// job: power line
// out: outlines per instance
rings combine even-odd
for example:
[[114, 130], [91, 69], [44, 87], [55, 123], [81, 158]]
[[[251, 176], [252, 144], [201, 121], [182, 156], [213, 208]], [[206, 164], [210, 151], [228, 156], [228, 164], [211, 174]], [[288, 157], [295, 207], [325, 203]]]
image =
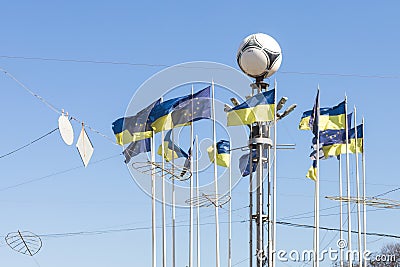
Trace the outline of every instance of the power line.
[[[113, 65], [123, 65], [137, 67], [170, 67], [174, 65], [164, 64], [142, 63], [125, 62], [115, 61], [93, 60], [72, 59], [58, 58], [34, 57], [15, 56], [9, 55], [0, 55], [0, 58], [11, 59], [29, 60], [44, 61], [62, 62], [79, 63], [102, 64]], [[325, 76], [348, 77], [368, 78], [391, 79], [400, 79], [400, 75], [373, 75], [341, 73], [331, 73], [311, 72], [289, 71], [278, 71], [282, 74], [297, 75], [308, 75]], [[223, 69], [221, 68], [214, 68], [187, 66], [179, 66], [179, 65], [175, 67], [189, 68], [210, 69]]]
[[0, 159], [6, 157], [19, 151], [27, 147], [44, 138], [56, 131], [58, 130], [58, 127], [56, 128], [34, 140], [10, 152], [0, 156]]
[[[84, 168], [83, 164], [78, 166], [74, 167], [64, 170], [60, 171], [50, 174], [40, 177], [28, 180], [28, 181], [23, 182], [9, 186], [1, 188], [0, 187], [0, 192], [3, 191], [14, 188], [18, 187], [35, 182], [54, 176], [70, 172], [77, 169]], [[121, 153], [117, 155], [116, 155], [101, 159], [97, 161], [92, 162], [91, 165], [92, 165], [111, 159], [119, 156], [122, 155]]]
[[[30, 94], [36, 98], [57, 114], [64, 114], [64, 111], [57, 108], [43, 97], [37, 94], [29, 88], [23, 83], [10, 73], [6, 70], [4, 68], [0, 67], [0, 71], [13, 80], [21, 87]], [[117, 145], [113, 139], [104, 134], [90, 126], [85, 123], [81, 120], [75, 117], [71, 116], [69, 116], [71, 120], [73, 120], [81, 124], [86, 128], [99, 135], [111, 142], [115, 145]]]
[[[282, 221], [278, 221], [277, 224], [293, 227], [302, 228], [313, 229], [316, 227], [312, 225], [301, 224], [288, 222]], [[386, 234], [382, 233], [370, 232], [366, 232], [365, 234], [371, 236], [375, 236], [393, 238], [400, 239], [400, 236], [398, 235]], [[340, 229], [334, 228], [324, 227], [320, 227], [320, 229], [330, 231], [340, 231]], [[351, 233], [358, 233], [358, 231], [352, 230], [351, 229]], [[349, 230], [342, 229], [342, 231], [347, 233], [348, 231]], [[362, 234], [364, 234], [365, 233], [363, 231]]]

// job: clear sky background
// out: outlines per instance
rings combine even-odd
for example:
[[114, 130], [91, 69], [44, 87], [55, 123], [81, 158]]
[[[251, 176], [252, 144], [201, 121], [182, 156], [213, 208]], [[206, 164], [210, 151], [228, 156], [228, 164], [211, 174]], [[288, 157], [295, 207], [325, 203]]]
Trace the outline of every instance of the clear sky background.
[[[304, 1], [254, 2], [221, 1], [181, 2], [85, 1], [73, 3], [46, 1], [2, 1], [0, 12], [0, 66], [58, 108], [62, 108], [101, 132], [112, 137], [111, 122], [123, 115], [134, 91], [152, 75], [168, 66], [191, 61], [213, 61], [237, 68], [236, 53], [241, 40], [251, 33], [263, 32], [275, 37], [283, 50], [283, 61], [279, 72], [274, 76], [279, 82], [279, 96], [285, 95], [299, 107], [279, 126], [279, 142], [297, 144], [294, 151], [279, 151], [278, 174], [278, 220], [302, 224], [313, 224], [313, 182], [304, 177], [311, 162], [309, 158], [311, 133], [297, 130], [302, 112], [312, 108], [317, 86], [321, 87], [321, 106], [331, 106], [340, 102], [347, 93], [350, 108], [357, 104], [360, 123], [363, 115], [366, 121], [367, 191], [372, 196], [400, 187], [397, 154], [400, 147], [397, 141], [400, 68], [399, 1]], [[34, 144], [9, 156], [0, 158], [0, 237], [17, 230], [28, 230], [42, 236], [43, 248], [35, 257], [35, 261], [8, 248], [4, 241], [0, 241], [0, 266], [98, 266], [151, 266], [151, 201], [133, 181], [123, 161], [120, 148], [98, 134], [88, 131], [95, 148], [94, 155], [88, 168], [83, 168], [75, 147], [65, 146], [57, 132]], [[0, 73], [1, 98], [0, 111], [0, 155], [5, 154], [56, 128], [58, 115], [26, 92], [13, 80]], [[247, 237], [248, 200], [246, 180], [235, 188], [233, 199], [233, 266], [248, 266]], [[312, 230], [278, 225], [277, 249], [312, 249]], [[368, 231], [399, 235], [397, 210], [376, 209], [368, 207]], [[321, 163], [321, 209], [337, 206], [336, 202], [325, 200], [324, 196], [338, 194], [337, 160], [333, 159]], [[213, 209], [203, 209], [202, 214], [202, 261], [205, 266], [213, 266]], [[188, 211], [183, 209], [176, 212], [179, 227], [178, 246], [178, 266], [187, 266]], [[98, 61], [129, 62], [133, 65], [83, 63], [60, 61], [16, 59], [12, 56]], [[339, 227], [338, 208], [321, 211], [321, 226]], [[222, 266], [226, 266], [226, 210], [221, 210], [221, 228]], [[321, 248], [328, 246], [336, 248], [337, 233], [321, 231]], [[368, 237], [368, 246], [373, 252], [396, 239]], [[383, 196], [390, 199], [398, 199], [399, 191]], [[278, 266], [303, 266], [301, 263], [279, 263]], [[74, 122], [75, 134], [79, 133], [80, 125]], [[132, 229], [128, 231], [107, 231], [118, 229]], [[351, 174], [355, 172], [352, 159]], [[83, 233], [70, 236], [65, 233]], [[98, 229], [105, 232], [95, 234]]]

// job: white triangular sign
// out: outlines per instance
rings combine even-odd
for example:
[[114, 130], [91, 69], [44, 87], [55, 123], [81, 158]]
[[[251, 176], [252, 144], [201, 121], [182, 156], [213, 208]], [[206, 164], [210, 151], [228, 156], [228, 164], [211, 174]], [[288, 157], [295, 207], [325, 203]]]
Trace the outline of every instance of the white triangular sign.
[[82, 128], [82, 130], [79, 136], [76, 146], [77, 148], [83, 163], [86, 168], [92, 156], [94, 149], [92, 144], [84, 128]]

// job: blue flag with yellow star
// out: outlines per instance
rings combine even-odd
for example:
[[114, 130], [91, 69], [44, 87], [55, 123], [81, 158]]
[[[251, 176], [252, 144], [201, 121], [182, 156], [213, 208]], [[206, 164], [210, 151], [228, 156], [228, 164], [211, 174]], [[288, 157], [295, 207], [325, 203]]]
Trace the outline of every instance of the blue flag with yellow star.
[[196, 93], [175, 98], [162, 102], [153, 109], [150, 115], [151, 125], [155, 132], [159, 132], [165, 130], [169, 130], [177, 127], [189, 125], [193, 122], [198, 120], [211, 118], [211, 109], [210, 86]]
[[118, 119], [112, 123], [112, 127], [116, 140], [117, 144], [122, 145], [152, 137], [153, 135], [153, 130], [151, 127], [150, 115], [153, 109], [160, 104], [160, 99], [159, 99], [150, 105], [133, 116], [123, 117]]

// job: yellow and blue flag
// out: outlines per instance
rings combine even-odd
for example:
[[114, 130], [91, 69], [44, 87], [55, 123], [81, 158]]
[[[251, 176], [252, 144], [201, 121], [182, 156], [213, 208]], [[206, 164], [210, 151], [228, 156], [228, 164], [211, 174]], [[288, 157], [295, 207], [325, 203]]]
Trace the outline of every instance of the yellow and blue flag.
[[123, 155], [125, 156], [125, 163], [128, 164], [132, 158], [140, 154], [141, 153], [143, 153], [151, 151], [151, 147], [150, 138], [146, 138], [148, 139], [145, 139], [137, 141], [130, 143], [128, 147], [123, 151]]
[[[346, 137], [345, 130], [337, 130], [336, 134], [329, 134], [333, 137], [326, 137], [329, 139], [323, 144], [322, 149], [323, 149], [325, 158], [332, 156], [337, 156], [341, 154], [346, 154]], [[363, 153], [363, 125], [361, 124], [349, 130], [348, 135], [349, 142], [347, 146], [349, 153]], [[356, 131], [357, 133], [357, 145], [356, 142]]]
[[318, 168], [317, 164], [317, 160], [313, 160], [313, 164], [312, 165], [308, 171], [306, 175], [306, 177], [311, 179], [315, 181], [317, 180], [317, 168]]
[[[216, 153], [216, 157], [217, 165], [230, 168], [230, 142], [226, 140], [221, 140], [216, 143], [216, 148], [217, 152]], [[210, 146], [207, 150], [209, 157], [210, 161], [214, 163], [214, 146]]]
[[160, 99], [150, 105], [133, 116], [125, 117], [118, 119], [112, 123], [112, 127], [114, 134], [116, 138], [116, 143], [120, 145], [124, 145], [141, 140], [152, 137], [153, 133], [151, 126], [151, 122], [149, 116], [153, 109], [155, 107], [160, 104]]
[[[242, 177], [246, 177], [247, 176], [250, 174], [250, 153], [249, 153], [242, 155], [239, 159], [239, 169], [242, 176]], [[251, 171], [254, 172], [256, 171], [258, 163], [256, 159], [257, 155], [256, 150], [252, 150], [252, 161]]]
[[210, 87], [207, 87], [197, 93], [175, 98], [162, 102], [153, 109], [150, 115], [151, 125], [155, 132], [159, 132], [165, 130], [169, 130], [176, 127], [189, 125], [193, 122], [198, 120], [211, 118], [211, 110]]
[[234, 126], [251, 124], [255, 122], [274, 121], [275, 105], [275, 90], [268, 90], [270, 91], [260, 93], [253, 96], [247, 100], [243, 103], [234, 107], [227, 112], [227, 126]]
[[[187, 159], [189, 157], [187, 153], [181, 148], [177, 145], [171, 140], [171, 134], [172, 130], [171, 130], [167, 132], [163, 141], [164, 143], [164, 155], [163, 157], [169, 162], [173, 160], [174, 159], [181, 158], [183, 157]], [[162, 156], [162, 146], [160, 145], [157, 152], [158, 155]]]
[[[344, 101], [337, 105], [331, 108], [320, 108], [319, 118], [319, 122], [318, 127], [320, 132], [328, 129], [345, 129], [345, 123], [346, 119], [345, 114], [345, 103]], [[299, 126], [299, 130], [311, 130], [310, 122], [311, 116], [315, 110], [304, 111]]]

